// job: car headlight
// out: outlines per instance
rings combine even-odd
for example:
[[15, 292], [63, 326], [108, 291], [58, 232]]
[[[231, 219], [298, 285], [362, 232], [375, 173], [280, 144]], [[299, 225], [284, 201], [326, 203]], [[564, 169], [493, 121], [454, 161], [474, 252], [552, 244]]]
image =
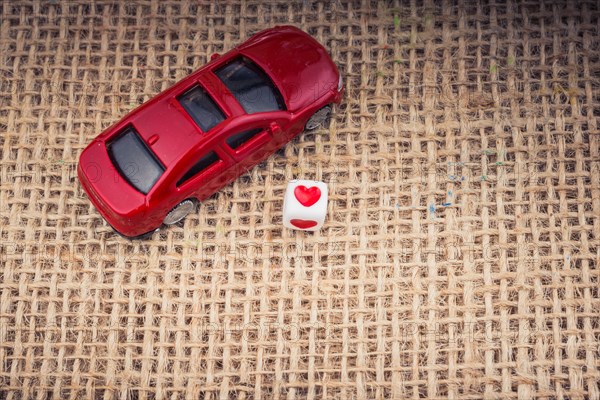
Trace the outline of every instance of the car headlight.
[[342, 74], [340, 74], [338, 82], [338, 86], [337, 88], [338, 92], [342, 90], [343, 86], [343, 79], [341, 75]]

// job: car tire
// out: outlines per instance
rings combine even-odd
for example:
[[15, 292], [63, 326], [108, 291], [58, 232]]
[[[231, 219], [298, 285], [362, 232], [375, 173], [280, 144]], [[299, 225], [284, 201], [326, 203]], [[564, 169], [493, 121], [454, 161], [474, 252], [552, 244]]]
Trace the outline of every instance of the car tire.
[[173, 208], [166, 216], [163, 222], [166, 225], [171, 225], [175, 224], [185, 218], [189, 214], [194, 211], [196, 207], [196, 203], [190, 199], [186, 199]]
[[331, 105], [327, 105], [316, 111], [316, 112], [310, 117], [305, 126], [305, 130], [309, 131], [316, 129], [320, 127], [327, 127], [329, 124], [331, 116], [331, 112], [332, 108]]

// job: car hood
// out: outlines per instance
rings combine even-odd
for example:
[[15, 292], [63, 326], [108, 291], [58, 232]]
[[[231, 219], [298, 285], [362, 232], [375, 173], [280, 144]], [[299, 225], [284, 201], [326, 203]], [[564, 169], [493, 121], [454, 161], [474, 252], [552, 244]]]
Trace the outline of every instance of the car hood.
[[253, 37], [239, 48], [240, 53], [250, 58], [264, 69], [272, 78], [284, 97], [289, 111], [295, 111], [307, 106], [314, 102], [329, 91], [337, 88], [339, 73], [327, 52], [320, 43], [298, 28], [287, 26], [283, 26], [267, 30]]

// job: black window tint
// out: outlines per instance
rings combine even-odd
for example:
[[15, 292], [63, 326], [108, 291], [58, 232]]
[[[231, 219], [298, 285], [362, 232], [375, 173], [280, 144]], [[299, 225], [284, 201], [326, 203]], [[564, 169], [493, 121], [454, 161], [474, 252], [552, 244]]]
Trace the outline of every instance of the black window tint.
[[112, 163], [120, 174], [129, 184], [142, 193], [147, 194], [158, 180], [164, 172], [165, 168], [155, 156], [133, 127], [127, 127], [125, 130], [107, 145], [107, 150]]
[[269, 77], [255, 64], [246, 58], [241, 57], [214, 71], [219, 78], [225, 85], [248, 114], [270, 111], [285, 110], [285, 105], [281, 95]]
[[179, 186], [195, 176], [199, 173], [206, 169], [220, 160], [217, 154], [213, 150], [211, 152], [202, 157], [181, 179], [177, 182], [177, 186]]
[[202, 130], [202, 131], [206, 132], [224, 120], [225, 116], [215, 103], [206, 92], [204, 89], [199, 86], [195, 86], [177, 98], [178, 100], [183, 107]]
[[263, 131], [263, 129], [257, 128], [258, 129], [253, 129], [245, 131], [232, 135], [226, 139], [226, 143], [232, 148], [235, 149], [239, 147]]

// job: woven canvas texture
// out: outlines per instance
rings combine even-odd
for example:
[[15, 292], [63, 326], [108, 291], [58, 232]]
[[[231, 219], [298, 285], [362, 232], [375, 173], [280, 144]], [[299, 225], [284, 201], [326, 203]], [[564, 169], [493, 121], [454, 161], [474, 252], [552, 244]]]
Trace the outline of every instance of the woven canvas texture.
[[[598, 131], [600, 70], [600, 11], [596, 1], [479, 3], [472, 1], [254, 2], [195, 3], [190, 1], [102, 2], [53, 0], [40, 2], [0, 2], [0, 399], [145, 399], [482, 398], [600, 398], [600, 136]], [[328, 128], [304, 134], [206, 201], [181, 224], [154, 234], [148, 241], [130, 241], [115, 234], [90, 203], [75, 177], [78, 155], [95, 136], [126, 113], [206, 63], [212, 53], [227, 51], [262, 29], [283, 24], [296, 25], [323, 43], [342, 72], [347, 91]], [[282, 200], [287, 181], [295, 178], [327, 181], [330, 195], [327, 220], [321, 232], [307, 233], [282, 229]]]

